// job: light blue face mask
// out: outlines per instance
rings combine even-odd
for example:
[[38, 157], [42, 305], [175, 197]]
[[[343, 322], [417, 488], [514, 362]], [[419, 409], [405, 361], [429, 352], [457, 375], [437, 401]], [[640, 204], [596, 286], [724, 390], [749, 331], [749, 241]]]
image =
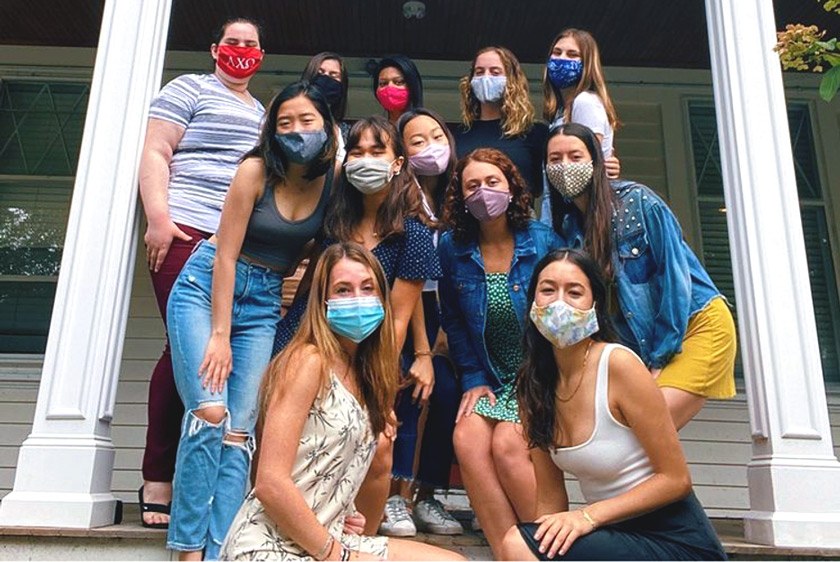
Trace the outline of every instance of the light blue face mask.
[[327, 133], [322, 129], [315, 131], [305, 131], [286, 133], [275, 133], [275, 139], [283, 152], [290, 162], [297, 164], [307, 164], [316, 158], [322, 151], [327, 140]]
[[483, 75], [472, 78], [471, 83], [472, 90], [478, 100], [483, 103], [494, 103], [501, 100], [506, 86], [506, 76]]
[[336, 334], [346, 337], [356, 343], [360, 343], [376, 330], [383, 320], [385, 315], [383, 306], [379, 297], [372, 296], [368, 297], [357, 297], [335, 298], [327, 300], [327, 310], [326, 319], [330, 327]]

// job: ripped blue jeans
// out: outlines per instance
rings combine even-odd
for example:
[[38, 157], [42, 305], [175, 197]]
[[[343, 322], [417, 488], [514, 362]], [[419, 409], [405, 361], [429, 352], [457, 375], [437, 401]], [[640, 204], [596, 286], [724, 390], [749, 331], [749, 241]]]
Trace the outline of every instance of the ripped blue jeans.
[[[176, 385], [185, 409], [176, 461], [170, 522], [166, 547], [179, 551], [204, 551], [205, 560], [216, 560], [228, 529], [247, 492], [250, 463], [254, 448], [254, 429], [256, 424], [258, 392], [263, 374], [269, 362], [277, 322], [279, 318], [282, 277], [269, 269], [241, 260], [237, 260], [230, 338], [233, 368], [221, 393], [212, 394], [208, 388], [203, 388], [199, 370], [211, 333], [211, 290], [215, 246], [202, 241], [186, 263], [173, 288], [168, 303], [169, 334]], [[195, 411], [208, 407], [224, 407], [224, 414], [211, 422], [196, 415]]]

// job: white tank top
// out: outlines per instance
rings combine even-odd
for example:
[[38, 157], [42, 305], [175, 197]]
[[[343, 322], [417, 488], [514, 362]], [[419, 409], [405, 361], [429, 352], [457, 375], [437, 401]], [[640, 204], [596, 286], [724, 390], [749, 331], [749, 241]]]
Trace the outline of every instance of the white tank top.
[[631, 489], [652, 476], [654, 472], [647, 454], [631, 429], [616, 420], [610, 411], [608, 399], [609, 367], [609, 356], [613, 349], [620, 347], [632, 353], [629, 349], [617, 344], [608, 344], [602, 353], [597, 370], [596, 386], [594, 403], [595, 417], [594, 430], [586, 442], [575, 446], [549, 449], [552, 459], [561, 470], [577, 477], [586, 502], [591, 503], [614, 497]]

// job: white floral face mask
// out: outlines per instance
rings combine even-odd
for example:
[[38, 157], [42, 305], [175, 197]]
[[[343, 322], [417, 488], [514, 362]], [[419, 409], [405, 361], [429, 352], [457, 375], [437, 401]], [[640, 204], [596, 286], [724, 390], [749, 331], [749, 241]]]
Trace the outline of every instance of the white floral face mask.
[[573, 345], [598, 332], [599, 328], [595, 306], [588, 310], [581, 310], [573, 307], [561, 299], [544, 306], [538, 306], [535, 301], [531, 308], [529, 316], [541, 334], [556, 347], [561, 349]]

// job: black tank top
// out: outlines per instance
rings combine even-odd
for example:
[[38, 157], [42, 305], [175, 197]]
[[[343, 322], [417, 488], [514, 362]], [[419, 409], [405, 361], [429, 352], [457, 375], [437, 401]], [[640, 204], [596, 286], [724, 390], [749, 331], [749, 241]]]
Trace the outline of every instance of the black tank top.
[[276, 204], [273, 186], [267, 183], [262, 196], [255, 205], [250, 217], [241, 249], [241, 253], [281, 270], [286, 270], [298, 257], [304, 245], [318, 233], [323, 224], [326, 208], [333, 179], [333, 170], [331, 166], [325, 176], [322, 193], [314, 211], [306, 218], [296, 221], [287, 220], [280, 213]]

